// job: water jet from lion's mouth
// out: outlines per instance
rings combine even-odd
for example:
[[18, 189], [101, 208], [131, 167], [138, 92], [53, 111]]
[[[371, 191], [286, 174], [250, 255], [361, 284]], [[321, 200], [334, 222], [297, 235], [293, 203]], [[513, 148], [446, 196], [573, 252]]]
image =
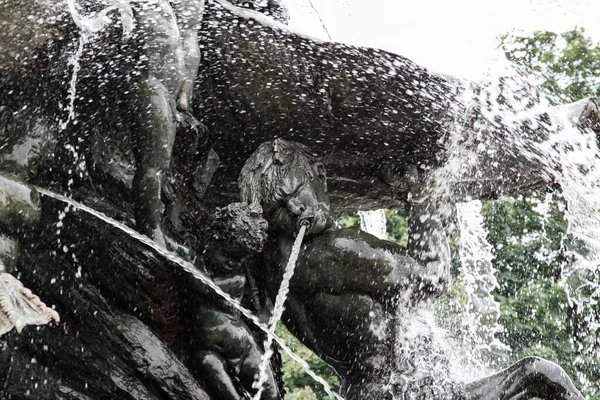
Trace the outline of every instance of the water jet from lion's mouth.
[[[305, 219], [299, 222], [300, 227], [292, 248], [282, 279], [276, 298], [271, 317], [270, 318], [268, 327], [270, 332], [274, 333], [278, 322], [279, 322], [285, 309], [285, 303], [289, 290], [289, 285], [294, 273], [303, 239], [306, 232], [310, 227], [310, 222]], [[252, 400], [260, 400], [264, 387], [268, 377], [267, 370], [273, 352], [271, 348], [272, 344], [272, 337], [268, 336], [264, 343], [264, 352], [261, 358], [261, 362], [259, 370], [259, 374], [252, 386], [258, 390], [254, 396]]]

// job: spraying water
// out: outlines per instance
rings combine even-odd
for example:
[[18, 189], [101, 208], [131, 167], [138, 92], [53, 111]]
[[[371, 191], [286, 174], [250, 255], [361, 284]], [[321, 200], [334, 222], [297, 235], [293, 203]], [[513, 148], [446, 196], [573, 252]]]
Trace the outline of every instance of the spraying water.
[[470, 342], [476, 351], [475, 358], [480, 360], [483, 352], [493, 346], [503, 347], [494, 336], [502, 329], [498, 321], [500, 314], [500, 306], [491, 293], [498, 285], [496, 277], [496, 271], [492, 263], [493, 255], [491, 246], [486, 239], [487, 231], [483, 225], [482, 206], [481, 201], [477, 201], [457, 204], [457, 215], [460, 234], [459, 244], [460, 274], [460, 284], [464, 286], [466, 300], [462, 306], [462, 314], [460, 319], [463, 327], [461, 338], [462, 342]]
[[261, 358], [261, 362], [259, 370], [259, 375], [253, 384], [253, 388], [258, 389], [253, 398], [255, 400], [260, 400], [266, 381], [268, 377], [267, 370], [273, 351], [271, 347], [277, 323], [279, 322], [285, 308], [285, 303], [289, 290], [290, 281], [293, 276], [303, 238], [308, 225], [305, 220], [301, 225], [293, 245], [291, 253], [283, 275], [282, 281], [277, 295], [272, 315], [271, 315], [268, 328], [273, 335], [268, 335], [264, 344], [264, 353]]
[[[433, 398], [440, 399], [460, 398], [462, 394], [462, 384], [473, 379], [487, 375], [488, 371], [474, 350], [479, 346], [484, 347], [493, 339], [499, 313], [491, 292], [495, 286], [494, 270], [491, 264], [491, 250], [486, 241], [486, 230], [482, 227], [481, 202], [472, 202], [458, 207], [458, 223], [453, 229], [460, 233], [459, 255], [464, 289], [467, 293], [467, 304], [448, 304], [448, 300], [443, 298], [435, 304], [426, 302], [414, 307], [405, 306], [398, 311], [395, 335], [395, 347], [398, 366], [392, 377], [392, 385], [398, 386], [399, 399]], [[463, 115], [460, 120], [454, 121], [445, 143], [446, 148], [444, 164], [430, 174], [422, 189], [432, 207], [428, 212], [443, 220], [451, 220], [457, 210], [456, 204], [465, 200], [463, 193], [456, 190], [460, 183], [476, 181], [482, 177], [479, 173], [480, 160], [478, 154], [484, 147], [478, 146], [477, 141], [483, 139], [482, 132], [473, 131], [469, 115], [475, 110], [472, 90], [467, 86], [459, 103], [455, 105], [457, 115]], [[442, 254], [443, 248], [432, 248], [430, 252]], [[444, 242], [432, 242], [432, 246], [442, 246]], [[461, 338], [457, 342], [455, 335]]]
[[[278, 337], [271, 328], [262, 323], [258, 317], [254, 315], [251, 311], [242, 306], [239, 302], [224, 291], [207, 276], [198, 270], [193, 264], [174, 253], [161, 246], [146, 236], [98, 211], [65, 196], [61, 195], [40, 187], [36, 187], [37, 191], [41, 194], [67, 204], [74, 208], [81, 210], [97, 218], [118, 229], [152, 249], [159, 254], [180, 267], [187, 273], [210, 288], [243, 315], [255, 324], [260, 330], [264, 332], [271, 341], [277, 343], [290, 357], [293, 360], [300, 364], [309, 376], [322, 385], [327, 394], [339, 400], [343, 400], [343, 398], [333, 391], [327, 382], [322, 378], [312, 371], [308, 363], [295, 353], [286, 345], [284, 340]], [[298, 236], [304, 235], [305, 225]]]
[[133, 29], [133, 11], [126, 0], [114, 0], [115, 5], [106, 8], [96, 15], [84, 16], [79, 13], [76, 6], [76, 0], [67, 0], [69, 11], [74, 22], [79, 30], [79, 42], [76, 52], [69, 59], [69, 63], [72, 67], [72, 70], [68, 93], [67, 118], [59, 123], [59, 128], [64, 131], [70, 122], [75, 122], [75, 103], [77, 96], [77, 87], [78, 75], [80, 71], [80, 61], [84, 51], [84, 47], [92, 38], [95, 34], [105, 28], [111, 21], [107, 14], [114, 10], [118, 10], [121, 16], [123, 28], [123, 36], [128, 37]]
[[387, 239], [386, 217], [384, 209], [379, 210], [365, 211], [357, 211], [360, 218], [360, 229], [375, 236], [380, 239]]
[[75, 102], [77, 95], [77, 85], [78, 75], [80, 68], [80, 59], [83, 53], [84, 47], [86, 40], [84, 35], [80, 36], [77, 50], [73, 56], [69, 58], [69, 63], [72, 67], [72, 73], [70, 81], [68, 95], [67, 118], [63, 121], [59, 122], [59, 127], [61, 130], [65, 130], [70, 122], [75, 119]]
[[[529, 173], [533, 177], [529, 181], [525, 176], [523, 187], [539, 185], [539, 181], [558, 183], [568, 205], [565, 215], [568, 221], [567, 235], [563, 241], [563, 249], [569, 256], [562, 269], [562, 284], [585, 329], [581, 336], [587, 336], [586, 332], [594, 332], [599, 326], [597, 314], [590, 311], [597, 306], [600, 295], [599, 285], [600, 245], [597, 234], [600, 229], [600, 167], [596, 133], [580, 126], [585, 116], [597, 111], [594, 101], [584, 100], [568, 107], [550, 107], [533, 85], [521, 77], [504, 76], [477, 90], [467, 89], [463, 97], [464, 119], [456, 122], [448, 137], [446, 163], [436, 174], [433, 187], [440, 204], [441, 213], [452, 215], [452, 205], [470, 198], [453, 190], [453, 182], [471, 182], [483, 185], [492, 176], [501, 180], [519, 178], [518, 173]], [[490, 346], [503, 346], [493, 338], [500, 327], [497, 323], [498, 309], [490, 292], [496, 286], [489, 245], [485, 242], [486, 233], [481, 224], [480, 205], [470, 203], [456, 206], [460, 234], [459, 255], [462, 273], [459, 279], [467, 294], [465, 310], [458, 319], [460, 325], [464, 321], [470, 321], [461, 339], [470, 342], [468, 354], [484, 350]], [[510, 135], [492, 135], [494, 125], [506, 126]], [[579, 344], [579, 352], [586, 353], [585, 345]]]

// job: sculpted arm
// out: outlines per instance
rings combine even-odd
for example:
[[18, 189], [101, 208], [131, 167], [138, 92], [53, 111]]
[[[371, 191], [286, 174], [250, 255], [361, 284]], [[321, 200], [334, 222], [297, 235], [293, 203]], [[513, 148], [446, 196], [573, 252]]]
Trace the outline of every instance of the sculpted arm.
[[429, 192], [433, 184], [431, 179], [420, 179], [418, 171], [415, 167], [411, 172], [411, 179], [413, 186], [411, 193], [411, 198], [407, 206], [408, 216], [408, 230], [409, 234], [407, 250], [408, 255], [415, 259], [421, 266], [418, 274], [425, 285], [422, 289], [437, 295], [443, 294], [448, 288], [450, 281], [450, 268], [451, 262], [450, 249], [444, 228], [441, 221], [441, 216], [434, 195]]
[[415, 260], [405, 255], [405, 248], [395, 243], [379, 239], [374, 236], [362, 231], [354, 229], [342, 229], [328, 232], [308, 243], [301, 254], [297, 270], [297, 281], [307, 287], [303, 289], [320, 289], [332, 294], [361, 293], [384, 301], [393, 299], [401, 292], [414, 285], [422, 268]]

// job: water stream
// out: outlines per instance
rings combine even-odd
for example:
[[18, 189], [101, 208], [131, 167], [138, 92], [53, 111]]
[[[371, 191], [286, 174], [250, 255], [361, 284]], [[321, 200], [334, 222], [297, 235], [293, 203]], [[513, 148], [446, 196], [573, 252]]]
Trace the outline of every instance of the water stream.
[[365, 211], [357, 211], [360, 218], [360, 228], [364, 231], [373, 235], [380, 239], [387, 239], [386, 215], [384, 209], [379, 210]]
[[161, 246], [146, 236], [139, 233], [135, 230], [117, 221], [94, 209], [65, 196], [61, 195], [40, 187], [36, 187], [37, 191], [41, 194], [67, 204], [72, 208], [83, 211], [95, 217], [120, 230], [136, 240], [147, 246], [168, 260], [182, 268], [188, 274], [210, 288], [243, 315], [253, 323], [273, 341], [279, 345], [288, 355], [304, 369], [309, 376], [322, 385], [327, 394], [339, 400], [343, 400], [343, 398], [332, 390], [329, 384], [312, 370], [306, 361], [296, 354], [286, 345], [284, 340], [277, 336], [271, 328], [260, 321], [260, 319], [249, 310], [242, 306], [239, 301], [235, 299], [225, 292], [208, 277], [196, 268], [193, 264], [174, 253]]
[[[564, 264], [561, 278], [571, 304], [588, 324], [590, 332], [600, 329], [600, 317], [588, 311], [600, 300], [600, 242], [598, 235], [600, 228], [600, 155], [594, 133], [574, 127], [573, 116], [578, 109], [552, 108], [547, 128], [549, 140], [535, 141], [524, 135], [505, 137], [488, 136], [491, 121], [501, 121], [517, 131], [525, 119], [536, 125], [535, 115], [548, 108], [548, 103], [537, 98], [537, 93], [523, 93], [529, 85], [520, 83], [523, 78], [509, 80], [502, 90], [496, 79], [479, 94], [466, 88], [462, 105], [468, 114], [475, 109], [483, 115], [477, 123], [467, 126], [467, 121], [455, 121], [446, 144], [448, 158], [434, 178], [434, 191], [440, 205], [439, 213], [448, 217], [457, 210], [460, 237], [459, 250], [461, 278], [468, 297], [464, 310], [457, 317], [464, 326], [460, 353], [447, 341], [447, 332], [441, 328], [429, 305], [406, 312], [413, 317], [398, 327], [398, 338], [405, 358], [412, 357], [413, 366], [394, 379], [419, 385], [433, 371], [443, 376], [439, 382], [456, 381], [456, 375], [470, 368], [484, 375], [484, 364], [471, 355], [493, 345], [501, 346], [494, 337], [499, 328], [498, 321], [499, 309], [491, 293], [496, 284], [490, 248], [485, 238], [479, 202], [459, 203], [468, 199], [457, 197], [452, 187], [455, 182], [485, 180], [481, 161], [497, 161], [503, 147], [517, 150], [518, 156], [543, 167], [543, 172], [559, 184], [568, 206], [565, 214], [569, 222], [563, 248], [572, 261]], [[189, 262], [125, 225], [69, 198], [38, 187], [40, 193], [65, 203], [72, 208], [84, 211], [120, 230], [149, 247], [213, 290], [266, 334], [265, 353], [261, 360], [260, 374], [254, 386], [259, 390], [253, 399], [260, 398], [274, 341], [314, 379], [322, 385], [327, 393], [337, 399], [342, 398], [274, 333], [276, 323], [281, 317], [295, 262], [290, 257], [268, 326]], [[76, 121], [77, 84], [81, 57], [90, 38], [107, 24], [106, 12], [117, 7], [121, 13], [121, 5], [109, 7], [96, 15], [85, 17], [78, 13], [75, 0], [68, 0], [69, 10], [80, 31], [78, 47], [68, 61], [72, 68], [69, 86], [65, 120], [58, 123], [62, 131]], [[359, 213], [362, 229], [380, 238], [386, 238], [385, 215], [382, 210]], [[506, 104], [489, 101], [508, 94]], [[302, 228], [296, 240], [299, 248], [304, 233]], [[416, 353], [427, 354], [427, 357], [415, 357]], [[535, 99], [533, 107], [526, 104]], [[76, 159], [76, 149], [70, 149]]]
[[[268, 329], [274, 335], [277, 324], [281, 318], [285, 308], [285, 303], [289, 290], [290, 282], [293, 276], [300, 251], [301, 246], [308, 224], [302, 223], [293, 245], [289, 259], [283, 274], [282, 281], [279, 288], [272, 314], [269, 321]], [[266, 339], [264, 345], [264, 352], [262, 356], [259, 371], [259, 375], [253, 384], [253, 388], [258, 389], [252, 400], [260, 400], [268, 376], [267, 371], [270, 360], [273, 354], [272, 345], [272, 340], [273, 336], [269, 335]]]
[[491, 293], [498, 285], [496, 277], [496, 271], [492, 263], [493, 255], [491, 246], [486, 239], [487, 233], [481, 212], [482, 208], [481, 201], [475, 200], [470, 202], [457, 204], [458, 227], [460, 232], [459, 245], [458, 244], [460, 264], [459, 268], [461, 284], [465, 287], [466, 300], [463, 305], [463, 312], [460, 319], [463, 327], [461, 340], [470, 342], [475, 349], [476, 353], [475, 357], [492, 346], [502, 346], [494, 336], [502, 329], [498, 322], [500, 315], [500, 306]]
[[[81, 68], [80, 62], [83, 54], [85, 45], [90, 41], [95, 34], [105, 28], [111, 21], [107, 16], [109, 12], [115, 9], [121, 11], [122, 5], [108, 7], [95, 15], [85, 16], [81, 15], [77, 9], [77, 0], [67, 0], [68, 9], [73, 21], [79, 30], [79, 38], [77, 50], [69, 59], [69, 63], [72, 67], [68, 93], [67, 118], [59, 123], [59, 128], [64, 131], [70, 122], [76, 123], [75, 102], [77, 98], [77, 84], [79, 72]], [[125, 28], [127, 23], [123, 23]]]
[[[498, 324], [499, 309], [491, 293], [497, 284], [492, 261], [492, 251], [486, 240], [487, 233], [482, 223], [480, 202], [459, 203], [468, 199], [452, 190], [452, 183], [461, 181], [484, 182], [497, 165], [522, 163], [530, 168], [539, 168], [539, 174], [547, 180], [557, 182], [567, 205], [565, 216], [568, 222], [567, 234], [563, 240], [563, 250], [568, 256], [562, 267], [561, 283], [569, 297], [570, 304], [587, 325], [587, 333], [596, 332], [599, 327], [600, 317], [592, 311], [600, 299], [600, 241], [598, 237], [600, 230], [600, 154], [595, 133], [589, 129], [583, 129], [576, 126], [586, 101], [570, 107], [551, 107], [525, 78], [513, 75], [509, 78], [496, 76], [479, 94], [467, 89], [463, 98], [466, 115], [465, 122], [459, 121], [450, 132], [447, 148], [448, 160], [435, 176], [434, 191], [440, 202], [440, 212], [450, 215], [456, 210], [460, 270], [459, 283], [464, 288], [467, 301], [453, 324], [463, 326], [460, 337], [462, 347], [467, 346], [468, 350], [457, 357], [467, 354], [475, 366], [488, 348], [505, 346], [494, 338], [496, 333], [503, 328]], [[499, 136], [491, 135], [489, 127], [495, 124], [503, 124], [513, 131], [515, 135]], [[475, 122], [466, 125], [470, 109], [482, 113]], [[525, 121], [533, 129], [538, 129], [541, 134], [522, 134]], [[516, 165], [514, 170], [498, 171], [502, 173], [514, 174], [523, 168]], [[547, 120], [542, 124], [539, 116], [547, 111]], [[591, 384], [583, 390], [594, 390]], [[580, 344], [579, 353], [586, 353]], [[594, 358], [599, 354], [587, 354]]]

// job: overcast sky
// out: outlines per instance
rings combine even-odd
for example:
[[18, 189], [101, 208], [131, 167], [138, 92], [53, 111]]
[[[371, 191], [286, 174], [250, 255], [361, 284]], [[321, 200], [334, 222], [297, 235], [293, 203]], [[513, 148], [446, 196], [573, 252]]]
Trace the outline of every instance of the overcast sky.
[[588, 35], [600, 43], [600, 0], [374, 0], [286, 0], [290, 10], [292, 27], [326, 38], [323, 28], [324, 24], [333, 40], [381, 48], [406, 56], [414, 61], [435, 71], [473, 79], [483, 78], [491, 69], [497, 68], [504, 59], [496, 49], [499, 43], [498, 36], [504, 33], [513, 32], [528, 34], [536, 30], [547, 30], [562, 32], [579, 26], [585, 28]]

